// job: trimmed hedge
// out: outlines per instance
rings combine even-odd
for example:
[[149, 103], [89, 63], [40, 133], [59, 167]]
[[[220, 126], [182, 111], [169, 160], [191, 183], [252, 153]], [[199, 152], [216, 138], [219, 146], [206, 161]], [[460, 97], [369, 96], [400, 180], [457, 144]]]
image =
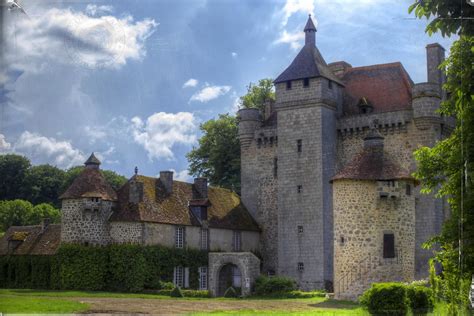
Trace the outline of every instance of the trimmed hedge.
[[409, 301], [409, 305], [414, 314], [426, 314], [432, 311], [434, 307], [434, 297], [432, 289], [424, 286], [416, 285], [407, 286], [407, 294]]
[[189, 282], [191, 288], [198, 288], [198, 267], [208, 265], [207, 252], [198, 250], [177, 249], [160, 246], [143, 246], [126, 244], [105, 246], [89, 246], [66, 244], [60, 247], [57, 254], [53, 256], [0, 256], [0, 287], [7, 288], [65, 289], [72, 290], [107, 290], [127, 292], [137, 292], [147, 289], [161, 289], [172, 288], [170, 282], [173, 278], [173, 270], [175, 266], [182, 266], [189, 267], [190, 275]]
[[259, 296], [273, 296], [291, 292], [296, 290], [296, 284], [294, 280], [286, 277], [278, 276], [269, 277], [261, 275], [256, 279], [255, 286], [255, 294]]
[[408, 311], [408, 301], [406, 288], [404, 284], [398, 283], [374, 283], [369, 289], [364, 292], [360, 299], [361, 304], [367, 307], [370, 314], [375, 315], [406, 315]]

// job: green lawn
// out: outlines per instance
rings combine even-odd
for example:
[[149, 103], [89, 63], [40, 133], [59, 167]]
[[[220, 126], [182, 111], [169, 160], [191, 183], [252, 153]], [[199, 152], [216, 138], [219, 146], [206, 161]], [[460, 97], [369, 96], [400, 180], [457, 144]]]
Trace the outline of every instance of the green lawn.
[[69, 313], [82, 312], [88, 310], [89, 308], [88, 304], [72, 301], [57, 299], [50, 299], [30, 297], [16, 297], [0, 296], [0, 313]]

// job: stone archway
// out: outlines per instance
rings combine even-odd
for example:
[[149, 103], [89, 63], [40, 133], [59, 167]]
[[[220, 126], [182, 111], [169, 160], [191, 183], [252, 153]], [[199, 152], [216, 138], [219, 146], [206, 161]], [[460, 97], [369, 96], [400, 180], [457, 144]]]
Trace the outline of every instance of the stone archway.
[[251, 294], [252, 287], [256, 279], [260, 274], [260, 260], [253, 254], [249, 252], [241, 252], [237, 253], [209, 253], [209, 290], [212, 296], [222, 296], [229, 282], [229, 277], [232, 276], [235, 280], [235, 268], [240, 272], [241, 293], [243, 297]]

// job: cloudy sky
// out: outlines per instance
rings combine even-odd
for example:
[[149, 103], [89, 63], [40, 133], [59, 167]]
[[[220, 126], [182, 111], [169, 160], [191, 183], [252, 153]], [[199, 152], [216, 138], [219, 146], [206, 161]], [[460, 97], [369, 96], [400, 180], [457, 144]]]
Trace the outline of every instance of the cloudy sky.
[[137, 165], [141, 174], [155, 176], [162, 170], [175, 169], [177, 178], [188, 179], [186, 154], [199, 139], [199, 124], [222, 113], [235, 112], [239, 96], [245, 94], [247, 85], [262, 78], [274, 78], [289, 65], [304, 41], [303, 28], [309, 12], [317, 18], [317, 45], [328, 63], [343, 60], [355, 66], [401, 61], [415, 82], [426, 81], [425, 44], [439, 41], [448, 51], [452, 40], [437, 36], [429, 37], [423, 32], [427, 22], [414, 19], [406, 10], [413, 0], [307, 0], [265, 1], [243, 0], [117, 0], [111, 1], [21, 0], [27, 16], [18, 11], [4, 11], [3, 56], [0, 65], [0, 152], [15, 152], [27, 155], [35, 164], [48, 163], [64, 168], [82, 163], [93, 150], [103, 161], [103, 168], [114, 170], [129, 177]]

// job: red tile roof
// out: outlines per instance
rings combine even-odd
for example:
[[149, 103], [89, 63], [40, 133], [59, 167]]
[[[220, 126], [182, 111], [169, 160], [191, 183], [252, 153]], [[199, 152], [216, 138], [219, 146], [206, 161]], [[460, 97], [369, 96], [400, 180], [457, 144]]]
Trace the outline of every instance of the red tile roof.
[[[59, 224], [49, 224], [43, 232], [41, 225], [29, 226], [13, 226], [8, 229], [0, 240], [0, 255], [5, 255], [9, 254], [18, 255], [51, 255], [55, 254], [60, 244], [60, 236], [61, 228]], [[13, 250], [9, 250], [9, 243], [12, 242], [17, 245]]]
[[71, 199], [89, 197], [98, 197], [104, 200], [108, 200], [113, 201], [117, 200], [117, 196], [114, 190], [108, 183], [98, 168], [90, 168], [86, 167], [79, 175], [74, 181], [70, 187], [60, 197], [60, 199]]
[[345, 85], [344, 106], [343, 110], [345, 115], [360, 114], [357, 104], [361, 98], [366, 98], [374, 107], [373, 112], [385, 112], [394, 111], [411, 108], [411, 93], [412, 81], [400, 62], [376, 65], [360, 67], [348, 68], [341, 79]]
[[[199, 222], [192, 214], [189, 207], [190, 203], [197, 205], [209, 204], [208, 211], [207, 210], [209, 227], [256, 231], [260, 230], [258, 225], [242, 204], [239, 196], [235, 193], [226, 189], [208, 186], [208, 199], [200, 201], [193, 200], [193, 184], [177, 181], [173, 181], [172, 193], [168, 194], [158, 178], [147, 177], [139, 175], [133, 178], [122, 187], [118, 192], [118, 204], [117, 209], [111, 218], [111, 221], [136, 221], [153, 222], [178, 225], [193, 225], [200, 226]], [[143, 198], [141, 203], [129, 203], [129, 193], [130, 185], [133, 180], [143, 183]]]

